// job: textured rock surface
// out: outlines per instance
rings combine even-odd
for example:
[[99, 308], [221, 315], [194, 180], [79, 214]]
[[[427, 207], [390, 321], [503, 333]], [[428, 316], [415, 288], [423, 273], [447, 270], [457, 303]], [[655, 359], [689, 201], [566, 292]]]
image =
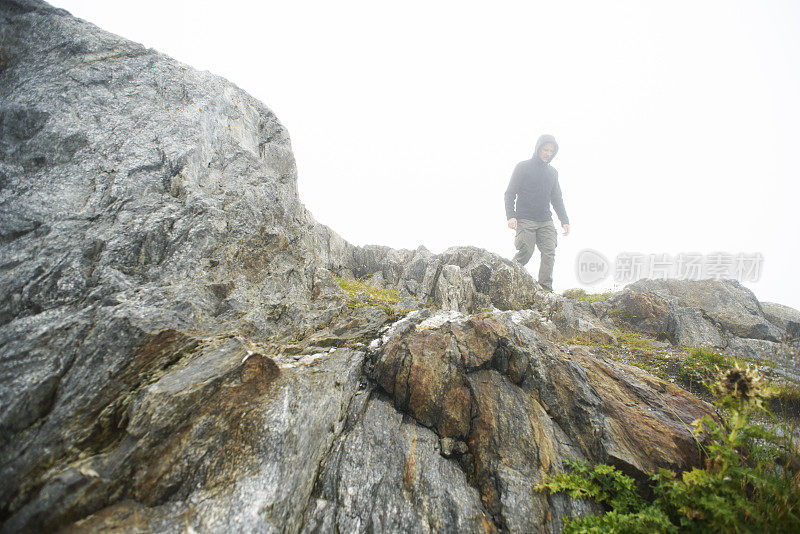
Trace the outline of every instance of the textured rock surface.
[[642, 280], [627, 286], [632, 292], [649, 293], [659, 296], [676, 308], [691, 308], [699, 310], [708, 322], [737, 337], [762, 339], [776, 342], [779, 330], [767, 320], [759, 302], [750, 290], [733, 280], [699, 280], [695, 281], [663, 280]]
[[[272, 112], [230, 83], [108, 33], [37, 0], [6, 0], [0, 4], [0, 475], [0, 527], [1, 532], [84, 531], [230, 532], [319, 531], [558, 531], [565, 517], [594, 511], [589, 504], [533, 492], [533, 485], [570, 458], [612, 462], [639, 479], [659, 466], [684, 469], [699, 460], [685, 424], [710, 408], [684, 391], [633, 368], [604, 361], [586, 349], [567, 349], [558, 342], [579, 334], [613, 344], [610, 305], [575, 303], [543, 291], [521, 266], [480, 249], [459, 246], [440, 253], [353, 246], [313, 219], [299, 201], [289, 137]], [[694, 335], [667, 296], [623, 297], [648, 315], [634, 321], [645, 329], [683, 332], [689, 341], [715, 332], [730, 345], [770, 344], [775, 330], [745, 291], [732, 287], [723, 307], [690, 299], [671, 286], [690, 322], [711, 325]], [[367, 279], [371, 285], [396, 290], [402, 300], [393, 306], [351, 306], [336, 277]]]
[[[800, 312], [783, 305], [759, 302], [750, 290], [733, 280], [709, 280], [689, 281], [667, 280], [640, 280], [611, 295], [605, 302], [583, 307], [594, 312], [602, 326], [609, 328], [622, 324], [686, 347], [707, 347], [740, 359], [750, 360], [775, 368], [777, 373], [792, 382], [800, 383], [800, 361], [791, 353], [800, 350]], [[584, 328], [582, 332], [590, 332], [591, 328]]]
[[426, 311], [409, 315], [369, 347], [369, 375], [391, 396], [395, 407], [442, 436], [465, 441], [468, 449], [459, 459], [481, 493], [481, 498], [494, 523], [512, 531], [560, 531], [560, 520], [553, 521], [552, 510], [565, 511], [531, 488], [546, 475], [559, 471], [564, 458], [610, 462], [637, 477], [662, 465], [681, 470], [697, 461], [696, 443], [684, 422], [700, 417], [709, 407], [678, 387], [660, 381], [635, 368], [606, 363], [585, 352], [565, 353], [551, 345], [536, 330], [542, 319], [534, 312], [498, 312], [466, 316], [455, 311], [432, 314]]
[[763, 312], [770, 322], [792, 338], [800, 338], [800, 311], [794, 309], [788, 306], [769, 302], [761, 302]]
[[675, 343], [687, 346], [705, 346], [723, 349], [727, 348], [733, 338], [757, 339], [776, 342], [783, 329], [769, 321], [761, 305], [752, 292], [734, 280], [656, 280], [644, 279], [629, 285], [621, 292], [612, 296], [606, 303], [607, 308], [615, 308], [619, 317], [640, 330], [668, 338]]
[[480, 532], [492, 524], [485, 514], [477, 490], [469, 485], [464, 473], [457, 463], [440, 456], [438, 437], [434, 432], [418, 425], [393, 408], [389, 401], [378, 394], [359, 407], [362, 413], [354, 414], [355, 424], [346, 430], [322, 469], [316, 492], [306, 512], [305, 527], [307, 531], [330, 532], [409, 532], [450, 530], [464, 532]]

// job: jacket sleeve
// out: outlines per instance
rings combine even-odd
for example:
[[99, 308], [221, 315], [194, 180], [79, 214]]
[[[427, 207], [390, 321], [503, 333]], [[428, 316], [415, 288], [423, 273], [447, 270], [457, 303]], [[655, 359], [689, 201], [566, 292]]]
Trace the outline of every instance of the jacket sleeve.
[[519, 165], [516, 166], [514, 170], [508, 187], [504, 195], [506, 215], [507, 219], [516, 218], [515, 203], [521, 177]]
[[555, 178], [551, 192], [551, 203], [562, 225], [565, 224], [569, 224], [569, 220], [565, 208], [562, 196], [562, 192], [559, 184], [557, 172]]

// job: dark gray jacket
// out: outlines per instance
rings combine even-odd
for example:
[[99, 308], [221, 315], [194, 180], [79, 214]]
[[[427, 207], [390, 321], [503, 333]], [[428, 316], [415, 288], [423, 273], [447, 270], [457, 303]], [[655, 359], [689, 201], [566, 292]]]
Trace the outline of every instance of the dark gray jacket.
[[548, 142], [554, 143], [556, 149], [554, 157], [558, 150], [558, 145], [552, 135], [542, 135], [537, 142], [533, 157], [529, 160], [523, 161], [516, 166], [505, 194], [505, 205], [507, 219], [516, 218], [540, 222], [552, 220], [550, 208], [551, 203], [562, 225], [568, 224], [569, 220], [565, 209], [559, 184], [557, 171], [549, 164], [541, 160], [539, 156], [539, 151], [542, 145]]

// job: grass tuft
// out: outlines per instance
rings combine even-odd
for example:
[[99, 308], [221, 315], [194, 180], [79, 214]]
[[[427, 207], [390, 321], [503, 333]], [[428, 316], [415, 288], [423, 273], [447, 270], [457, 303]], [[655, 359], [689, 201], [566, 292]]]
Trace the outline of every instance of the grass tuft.
[[599, 302], [604, 301], [613, 294], [611, 292], [599, 293], [587, 293], [584, 289], [578, 288], [565, 290], [562, 295], [566, 298], [583, 302]]

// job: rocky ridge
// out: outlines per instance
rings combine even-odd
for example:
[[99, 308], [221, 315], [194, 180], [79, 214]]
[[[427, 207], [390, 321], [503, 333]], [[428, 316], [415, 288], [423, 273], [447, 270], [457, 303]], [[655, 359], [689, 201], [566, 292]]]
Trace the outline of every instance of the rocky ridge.
[[[535, 492], [532, 487], [570, 458], [612, 463], [640, 480], [659, 466], [682, 471], [700, 462], [687, 424], [712, 408], [675, 385], [566, 341], [578, 335], [613, 343], [620, 322], [669, 342], [764, 354], [778, 345], [778, 336], [797, 328], [796, 310], [765, 306], [736, 282], [641, 281], [602, 303], [578, 303], [543, 291], [521, 266], [480, 249], [459, 246], [437, 254], [375, 246], [355, 247], [315, 220], [297, 198], [296, 173], [288, 135], [271, 111], [226, 80], [191, 68], [35, 0], [9, 0], [0, 4], [0, 413], [0, 523], [2, 532], [131, 530], [178, 531], [560, 531], [564, 518], [597, 510], [592, 504]], [[357, 278], [397, 293], [398, 303], [354, 306], [338, 281]]]

